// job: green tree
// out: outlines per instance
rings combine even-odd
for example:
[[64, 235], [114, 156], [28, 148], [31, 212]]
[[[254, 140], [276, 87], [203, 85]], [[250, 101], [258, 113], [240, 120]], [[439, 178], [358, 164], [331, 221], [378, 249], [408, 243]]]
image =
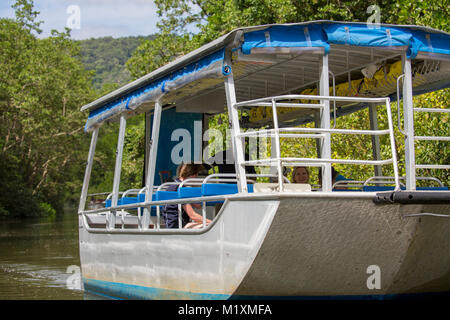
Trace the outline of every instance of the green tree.
[[60, 211], [65, 201], [78, 197], [81, 176], [80, 172], [85, 162], [85, 152], [89, 138], [83, 134], [84, 115], [79, 112], [79, 107], [94, 98], [95, 94], [91, 87], [92, 73], [86, 71], [80, 60], [80, 46], [70, 39], [69, 29], [62, 32], [52, 31], [50, 38], [38, 39], [34, 33], [38, 31], [39, 22], [35, 21], [38, 13], [33, 10], [33, 1], [21, 0], [14, 5], [16, 12], [16, 19], [0, 19], [0, 81], [1, 103], [0, 120], [0, 156], [2, 167], [8, 178], [0, 180], [0, 206], [3, 214], [22, 216], [31, 216]]
[[[93, 80], [93, 84], [96, 89], [105, 90], [114, 84], [118, 86], [123, 85], [131, 80], [130, 72], [126, 69], [125, 64], [140, 43], [145, 40], [152, 39], [153, 36], [144, 37], [140, 36], [137, 37], [124, 37], [115, 39], [111, 37], [95, 38], [79, 41], [82, 49], [81, 51], [82, 61], [86, 69], [95, 71], [95, 75]], [[106, 84], [107, 88], [101, 88]]]

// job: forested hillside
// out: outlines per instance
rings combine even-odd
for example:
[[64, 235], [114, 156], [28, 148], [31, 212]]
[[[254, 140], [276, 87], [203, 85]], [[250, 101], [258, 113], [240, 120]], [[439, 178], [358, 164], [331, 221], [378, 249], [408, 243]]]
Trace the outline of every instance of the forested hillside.
[[86, 69], [96, 71], [93, 80], [94, 89], [101, 89], [104, 84], [113, 84], [118, 87], [132, 80], [130, 74], [125, 65], [128, 60], [134, 51], [140, 44], [143, 40], [150, 40], [154, 38], [153, 36], [144, 37], [143, 36], [115, 38], [111, 37], [95, 38], [79, 41], [81, 48], [81, 59]]

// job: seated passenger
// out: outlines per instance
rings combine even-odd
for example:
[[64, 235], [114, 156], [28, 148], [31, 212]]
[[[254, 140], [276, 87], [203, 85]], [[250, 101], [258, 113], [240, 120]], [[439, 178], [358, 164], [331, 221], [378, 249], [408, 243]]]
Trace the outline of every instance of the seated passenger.
[[[336, 182], [346, 180], [350, 180], [343, 176], [336, 170], [332, 166], [332, 187]], [[345, 187], [341, 186], [339, 186], [335, 188], [338, 189], [345, 189]]]
[[[194, 208], [200, 209], [202, 205], [198, 204], [182, 204], [182, 226], [186, 228], [191, 228], [197, 226], [201, 226], [203, 223], [203, 217], [196, 212], [195, 212]], [[178, 179], [175, 179], [175, 182], [181, 182], [189, 178], [196, 178], [201, 170], [203, 170], [203, 166], [200, 164], [182, 164], [178, 167], [177, 174]], [[162, 212], [165, 219], [167, 228], [179, 228], [178, 219], [178, 204], [168, 204], [163, 207]], [[175, 191], [178, 189], [178, 185], [170, 185], [167, 189], [167, 191]], [[206, 226], [212, 221], [206, 218]], [[191, 219], [193, 223], [189, 223]]]
[[292, 174], [292, 178], [291, 179], [292, 183], [298, 183], [309, 184], [309, 171], [307, 167], [295, 167]]
[[[332, 172], [332, 187], [337, 181], [348, 180], [352, 180], [347, 178], [343, 176], [332, 166], [331, 168]], [[322, 185], [322, 171], [320, 167], [319, 169], [318, 176], [319, 180], [319, 184]], [[332, 189], [346, 189], [346, 187], [340, 186], [336, 187]]]

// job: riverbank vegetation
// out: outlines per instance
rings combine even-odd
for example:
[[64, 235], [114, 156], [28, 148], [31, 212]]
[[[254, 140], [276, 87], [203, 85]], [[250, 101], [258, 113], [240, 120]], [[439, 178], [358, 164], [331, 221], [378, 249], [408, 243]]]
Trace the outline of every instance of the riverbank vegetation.
[[[376, 2], [367, 0], [348, 1], [225, 0], [221, 1], [155, 0], [161, 21], [158, 25], [159, 33], [154, 36], [118, 39], [109, 38], [75, 41], [70, 38], [70, 30], [54, 31], [50, 37], [42, 39], [38, 37], [41, 23], [31, 0], [17, 0], [15, 5], [16, 15], [14, 19], [0, 18], [0, 216], [32, 216], [51, 215], [61, 211], [66, 202], [76, 203], [79, 197], [90, 139], [83, 129], [87, 115], [79, 111], [81, 106], [131, 80], [136, 79], [222, 35], [238, 27], [263, 24], [296, 22], [325, 19], [330, 20], [366, 22], [374, 12], [367, 9]], [[412, 24], [423, 25], [450, 32], [448, 21], [449, 13], [447, 1], [431, 1], [377, 0], [381, 23]], [[98, 174], [92, 176], [90, 192], [106, 191], [112, 189], [112, 172], [117, 134], [115, 123], [102, 129], [97, 147], [94, 168]], [[142, 179], [142, 165], [144, 149], [144, 118], [139, 116], [127, 130], [122, 180], [137, 187]], [[418, 162], [450, 164], [450, 150], [446, 141], [416, 147]], [[436, 132], [437, 123], [448, 123], [448, 115], [423, 115], [416, 119], [418, 132], [431, 132], [435, 135], [450, 135], [450, 125], [443, 132]], [[448, 88], [443, 90], [415, 97], [413, 102], [419, 107], [447, 107], [450, 95]], [[350, 145], [351, 156], [371, 153], [367, 148], [354, 141], [337, 140], [334, 152], [338, 155]], [[344, 175], [356, 179], [363, 176], [367, 168], [336, 166]], [[343, 126], [354, 127], [362, 125], [359, 112], [338, 123]], [[227, 114], [222, 114], [220, 122], [217, 117], [210, 119], [212, 127], [226, 130]], [[449, 186], [450, 180], [447, 170], [441, 170], [434, 172], [423, 172], [436, 176]], [[283, 145], [286, 151], [305, 148], [299, 141]], [[402, 158], [403, 138], [398, 133], [397, 144]], [[198, 30], [194, 34], [186, 30]], [[380, 117], [380, 127], [384, 123]], [[384, 174], [391, 175], [389, 169]]]
[[80, 60], [80, 48], [70, 37], [69, 31], [53, 31], [50, 37], [41, 40], [35, 35], [41, 32], [37, 12], [33, 10], [32, 3], [27, 1], [16, 1], [16, 19], [0, 19], [0, 111], [0, 177], [0, 215], [25, 216], [48, 215], [60, 210], [67, 195], [79, 193], [80, 176], [85, 159], [85, 147], [89, 137], [84, 136], [82, 124], [85, 118], [79, 111], [80, 105], [92, 100], [95, 96], [91, 83], [93, 73], [86, 70]]

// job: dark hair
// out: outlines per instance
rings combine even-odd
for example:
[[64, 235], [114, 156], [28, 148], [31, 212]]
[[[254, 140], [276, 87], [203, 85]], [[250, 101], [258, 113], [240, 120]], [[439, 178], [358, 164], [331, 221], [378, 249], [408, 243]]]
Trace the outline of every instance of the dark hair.
[[201, 164], [194, 164], [188, 163], [184, 163], [180, 165], [177, 170], [177, 176], [184, 179], [186, 178], [197, 174], [204, 169], [203, 165]]
[[[339, 173], [332, 165], [331, 170], [331, 172], [332, 180], [338, 176], [339, 174]], [[322, 168], [319, 168], [318, 172], [319, 184], [322, 184]]]
[[332, 179], [333, 179], [339, 175], [339, 172], [337, 170], [336, 171], [334, 167], [331, 167], [332, 175]]

